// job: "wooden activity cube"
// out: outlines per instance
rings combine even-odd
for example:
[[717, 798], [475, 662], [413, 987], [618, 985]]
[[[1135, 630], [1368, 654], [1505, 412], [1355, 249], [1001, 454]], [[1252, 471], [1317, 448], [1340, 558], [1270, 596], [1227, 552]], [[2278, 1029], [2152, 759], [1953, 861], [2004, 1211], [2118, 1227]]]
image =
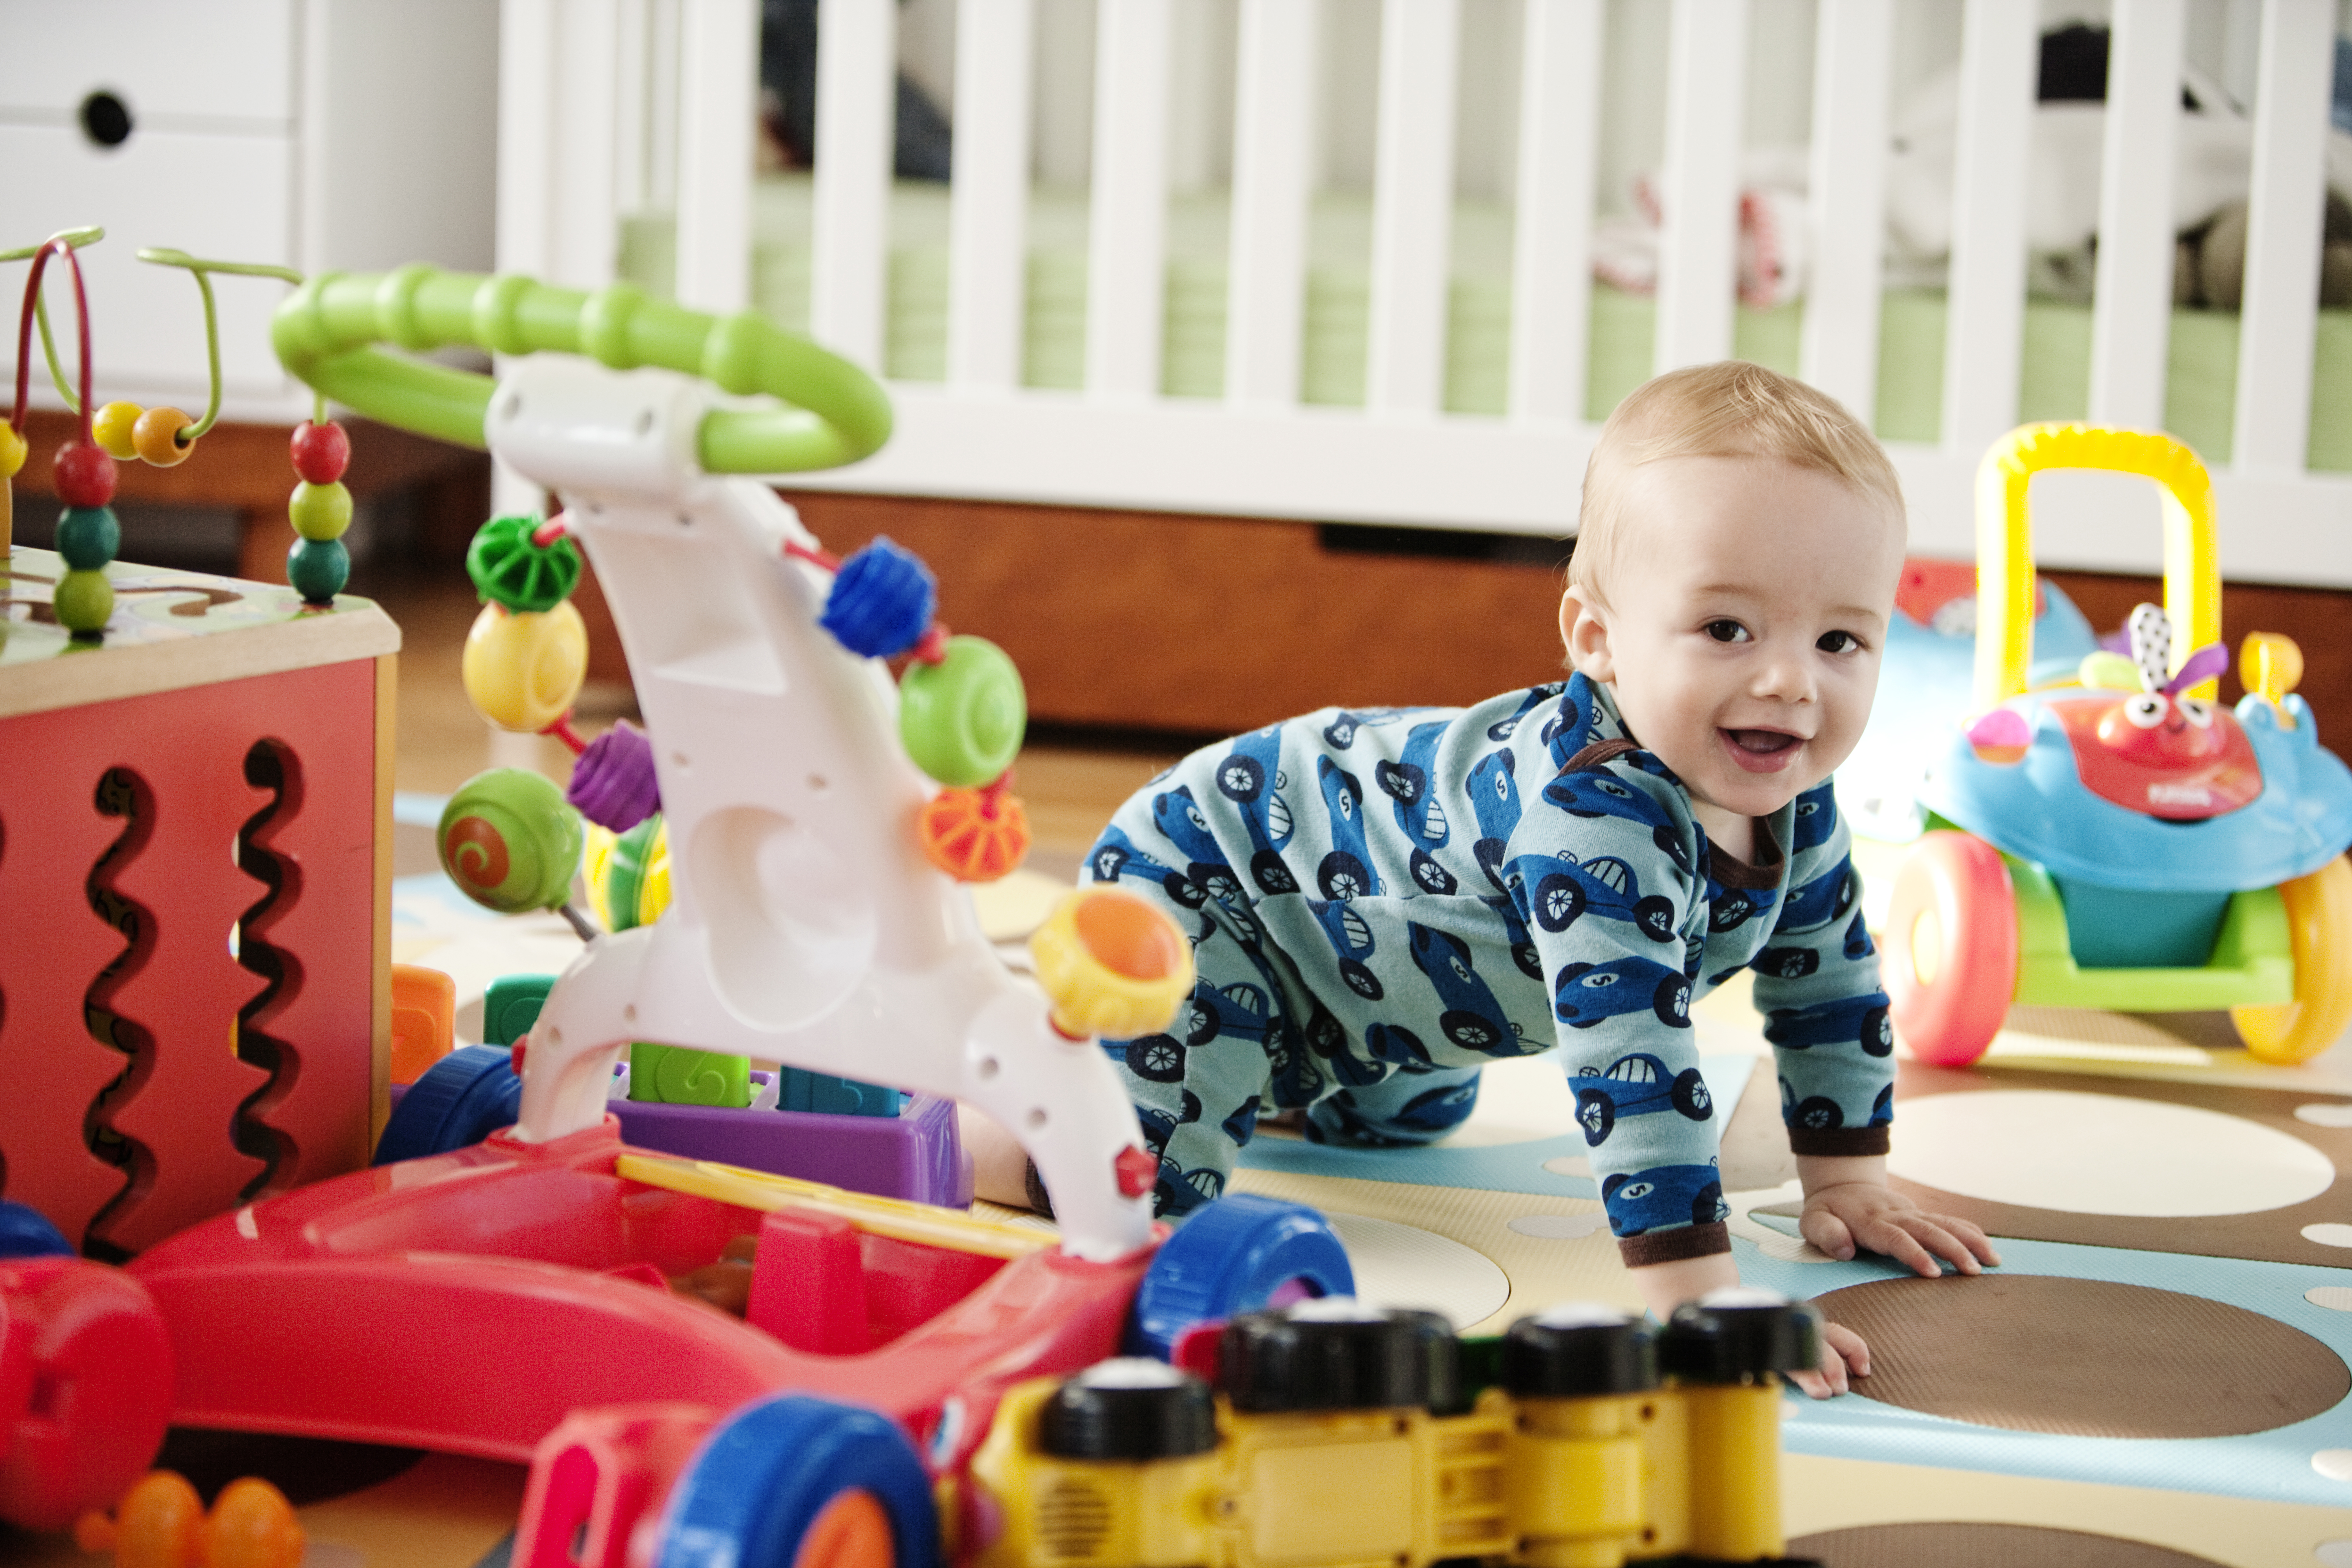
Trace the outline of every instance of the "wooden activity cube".
[[389, 1037], [390, 815], [396, 627], [372, 602], [346, 596], [326, 609], [308, 609], [291, 590], [200, 574], [110, 564], [117, 605], [101, 643], [74, 643], [50, 618], [49, 597], [63, 563], [52, 552], [18, 547], [5, 556], [6, 618], [0, 621], [0, 1196], [29, 1205], [99, 1256], [127, 1255], [247, 1199], [363, 1166], [383, 1116]]

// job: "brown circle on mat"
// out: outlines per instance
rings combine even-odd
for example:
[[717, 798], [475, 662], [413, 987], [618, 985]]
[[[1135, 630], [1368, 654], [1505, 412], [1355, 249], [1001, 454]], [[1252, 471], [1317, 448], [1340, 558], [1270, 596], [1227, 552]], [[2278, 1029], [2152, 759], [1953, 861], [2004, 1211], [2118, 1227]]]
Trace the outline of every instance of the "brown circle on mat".
[[1919, 1522], [1864, 1526], [1821, 1532], [1788, 1542], [1788, 1556], [1815, 1558], [1827, 1568], [2221, 1568], [2213, 1560], [2138, 1542], [2064, 1530], [1998, 1523], [1964, 1522]]
[[1885, 1279], [1832, 1290], [1814, 1300], [1826, 1317], [1860, 1333], [1869, 1347], [1873, 1373], [1854, 1389], [1879, 1402], [1968, 1422], [2013, 1430], [2100, 1437], [2181, 1438], [2244, 1435], [2286, 1426], [2329, 1410], [2352, 1391], [2352, 1370], [2320, 1341], [2274, 1320], [2229, 1304], [2148, 1287], [2054, 1277], [1995, 1273], [1971, 1278]]

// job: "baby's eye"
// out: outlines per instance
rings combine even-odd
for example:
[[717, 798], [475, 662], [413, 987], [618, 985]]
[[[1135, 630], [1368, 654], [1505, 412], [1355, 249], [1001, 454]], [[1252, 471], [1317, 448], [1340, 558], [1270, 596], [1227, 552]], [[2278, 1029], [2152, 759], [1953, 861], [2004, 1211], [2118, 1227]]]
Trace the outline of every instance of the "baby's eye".
[[1748, 630], [1738, 621], [1726, 618], [1710, 621], [1703, 629], [1709, 637], [1720, 643], [1736, 643], [1749, 639]]
[[1860, 640], [1852, 634], [1842, 630], [1834, 630], [1822, 635], [1816, 642], [1817, 648], [1826, 653], [1838, 654], [1854, 650], [1861, 647]]

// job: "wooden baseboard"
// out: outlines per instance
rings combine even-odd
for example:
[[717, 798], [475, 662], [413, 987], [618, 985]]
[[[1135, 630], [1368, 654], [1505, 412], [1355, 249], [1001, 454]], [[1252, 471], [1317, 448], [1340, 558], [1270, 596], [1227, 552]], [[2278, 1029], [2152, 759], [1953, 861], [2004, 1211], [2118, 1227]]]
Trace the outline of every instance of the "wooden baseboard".
[[[1556, 612], [1563, 578], [1558, 565], [1418, 553], [1429, 536], [1398, 531], [1399, 549], [1381, 551], [1377, 530], [1351, 531], [1345, 548], [1312, 523], [790, 490], [785, 495], [827, 547], [844, 554], [884, 532], [924, 557], [940, 579], [940, 615], [954, 629], [984, 635], [1006, 648], [1024, 673], [1033, 718], [1041, 723], [1195, 736], [1230, 733], [1327, 705], [1463, 704], [1556, 676], [1560, 667]], [[2232, 651], [2250, 630], [2285, 632], [2302, 646], [2307, 668], [2300, 689], [2318, 717], [2323, 742], [2341, 746], [2352, 719], [2352, 592], [2232, 584], [2225, 585], [2223, 622]], [[2158, 579], [2128, 575], [2049, 572], [2103, 632], [2122, 625], [2135, 604], [2163, 597]], [[596, 633], [595, 671], [618, 679], [625, 670], [599, 599], [583, 605]], [[2233, 669], [2222, 684], [2225, 700], [2242, 694]]]
[[1558, 674], [1559, 571], [1549, 566], [1329, 549], [1313, 524], [796, 491], [787, 496], [828, 548], [845, 552], [883, 532], [923, 556], [940, 578], [940, 616], [955, 629], [984, 635], [1005, 647], [1024, 673], [1033, 716], [1046, 722], [1194, 733], [1231, 733], [1326, 705], [1463, 704]]

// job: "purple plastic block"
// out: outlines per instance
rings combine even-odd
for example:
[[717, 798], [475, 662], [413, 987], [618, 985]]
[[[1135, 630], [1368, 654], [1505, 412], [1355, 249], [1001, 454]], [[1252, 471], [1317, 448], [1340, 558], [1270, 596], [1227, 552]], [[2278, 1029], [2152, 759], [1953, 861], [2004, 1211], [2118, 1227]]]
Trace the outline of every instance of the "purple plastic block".
[[[929, 1096], [908, 1095], [898, 1117], [730, 1109], [621, 1100], [608, 1100], [606, 1110], [619, 1117], [624, 1142], [650, 1151], [727, 1163], [881, 1195], [958, 1208], [969, 1207], [973, 1196], [972, 1164], [961, 1147], [955, 1102]], [[395, 1110], [408, 1086], [393, 1085], [389, 1095]], [[770, 1075], [759, 1070], [751, 1076], [762, 1084]]]
[[641, 730], [623, 721], [591, 742], [575, 763], [565, 798], [586, 818], [617, 834], [625, 832], [659, 809], [658, 784], [649, 739]]
[[870, 1117], [779, 1110], [753, 1110], [621, 1100], [611, 1101], [606, 1108], [619, 1117], [624, 1142], [648, 1150], [747, 1167], [886, 1196], [961, 1208], [972, 1199], [972, 1168], [961, 1147], [954, 1102], [929, 1096], [912, 1096], [897, 1117]]

